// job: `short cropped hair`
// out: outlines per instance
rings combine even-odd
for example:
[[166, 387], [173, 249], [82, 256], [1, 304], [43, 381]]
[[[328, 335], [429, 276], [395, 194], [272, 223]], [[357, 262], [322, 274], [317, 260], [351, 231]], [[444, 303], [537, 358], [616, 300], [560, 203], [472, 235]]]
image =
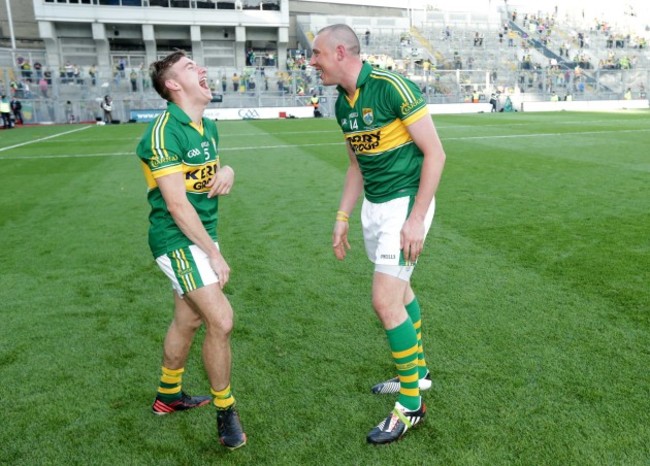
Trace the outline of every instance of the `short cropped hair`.
[[171, 101], [171, 95], [164, 82], [169, 78], [168, 73], [172, 66], [178, 62], [182, 58], [186, 56], [186, 53], [182, 50], [176, 50], [162, 59], [156, 61], [151, 64], [149, 68], [149, 72], [152, 83], [155, 89], [160, 96], [167, 101]]
[[345, 24], [333, 24], [325, 27], [318, 31], [318, 35], [329, 35], [328, 40], [333, 42], [332, 39], [336, 40], [345, 46], [347, 51], [351, 54], [355, 55], [359, 55], [361, 49], [358, 37], [354, 30], [349, 26]]

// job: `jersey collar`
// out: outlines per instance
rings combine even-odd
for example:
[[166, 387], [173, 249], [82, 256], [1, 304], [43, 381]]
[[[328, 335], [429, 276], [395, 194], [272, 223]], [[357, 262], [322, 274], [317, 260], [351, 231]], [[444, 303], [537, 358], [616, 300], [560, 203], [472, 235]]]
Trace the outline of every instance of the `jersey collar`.
[[[368, 78], [372, 72], [372, 65], [369, 63], [364, 61], [361, 66], [361, 70], [357, 79], [357, 89], [361, 88], [368, 80]], [[336, 86], [336, 88], [341, 94], [345, 94], [345, 89], [340, 85]]]
[[167, 109], [173, 117], [181, 123], [190, 126], [202, 135], [204, 134], [204, 129], [202, 121], [199, 125], [196, 125], [186, 113], [176, 104], [168, 100]]
[[[356, 84], [357, 90], [353, 99], [351, 100], [356, 101], [359, 94], [359, 90], [368, 80], [373, 68], [369, 63], [364, 61], [361, 68]], [[340, 85], [336, 88], [341, 94], [347, 97], [346, 91]], [[355, 102], [351, 102], [352, 106]]]
[[183, 124], [191, 124], [191, 118], [176, 104], [174, 102], [168, 101], [167, 105], [167, 109], [173, 117]]
[[357, 88], [359, 88], [363, 86], [366, 82], [368, 80], [373, 68], [369, 63], [364, 61], [357, 80]]

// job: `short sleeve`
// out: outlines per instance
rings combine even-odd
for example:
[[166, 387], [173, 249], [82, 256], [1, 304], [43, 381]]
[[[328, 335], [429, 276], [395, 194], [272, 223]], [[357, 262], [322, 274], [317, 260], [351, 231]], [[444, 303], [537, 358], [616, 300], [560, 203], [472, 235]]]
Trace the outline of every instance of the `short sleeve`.
[[426, 101], [417, 85], [411, 81], [398, 75], [394, 75], [391, 80], [387, 80], [386, 102], [393, 114], [407, 126], [418, 120], [428, 114]]
[[177, 135], [166, 126], [163, 120], [162, 124], [153, 124], [151, 130], [147, 132], [138, 145], [137, 153], [141, 160], [148, 168], [153, 178], [157, 178], [178, 171], [182, 171], [182, 152]]

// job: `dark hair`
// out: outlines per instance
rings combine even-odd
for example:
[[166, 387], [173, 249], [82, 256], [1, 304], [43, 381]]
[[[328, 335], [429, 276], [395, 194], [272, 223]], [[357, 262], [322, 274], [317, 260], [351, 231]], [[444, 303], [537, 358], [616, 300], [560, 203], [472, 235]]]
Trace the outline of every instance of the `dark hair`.
[[186, 56], [185, 52], [182, 50], [176, 50], [162, 59], [154, 62], [150, 65], [149, 70], [150, 77], [153, 85], [158, 94], [164, 99], [169, 101], [171, 96], [168, 89], [166, 88], [165, 83], [169, 69], [181, 59]]

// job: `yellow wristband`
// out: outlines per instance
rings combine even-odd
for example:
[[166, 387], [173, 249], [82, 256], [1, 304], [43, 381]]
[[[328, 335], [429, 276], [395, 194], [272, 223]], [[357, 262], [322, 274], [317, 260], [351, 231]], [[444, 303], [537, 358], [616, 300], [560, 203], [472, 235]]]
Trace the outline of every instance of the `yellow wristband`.
[[337, 217], [340, 216], [347, 218], [349, 218], [349, 214], [343, 211], [339, 210], [338, 212], [337, 210]]
[[340, 216], [337, 216], [336, 219], [337, 221], [346, 222], [346, 224], [349, 220], [348, 218]]

